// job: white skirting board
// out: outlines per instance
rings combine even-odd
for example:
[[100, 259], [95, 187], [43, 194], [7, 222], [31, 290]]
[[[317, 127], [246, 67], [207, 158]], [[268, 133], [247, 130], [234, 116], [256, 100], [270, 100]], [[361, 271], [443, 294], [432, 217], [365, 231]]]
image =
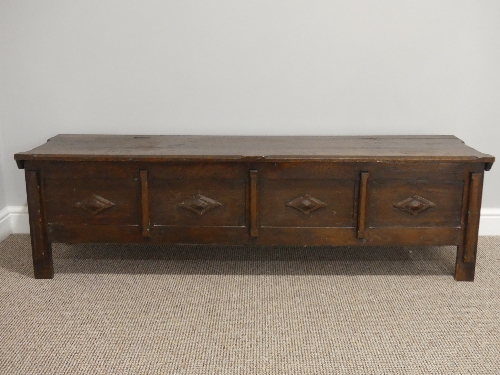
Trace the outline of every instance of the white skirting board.
[[[0, 211], [0, 241], [2, 241], [12, 233], [21, 234], [29, 234], [30, 232], [27, 206], [8, 206], [1, 210]], [[500, 209], [484, 208], [481, 211], [480, 226], [479, 235], [488, 236], [500, 236]]]
[[6, 238], [13, 233], [23, 233], [28, 234], [30, 233], [28, 213], [28, 210], [26, 206], [8, 206], [1, 210], [0, 211], [0, 241], [2, 241]]
[[494, 208], [496, 209], [488, 208], [482, 208], [481, 211], [479, 235], [500, 236], [500, 209]]
[[9, 207], [6, 207], [1, 210], [0, 211], [0, 241], [2, 241], [6, 238], [12, 233], [13, 233], [11, 222], [10, 212]]

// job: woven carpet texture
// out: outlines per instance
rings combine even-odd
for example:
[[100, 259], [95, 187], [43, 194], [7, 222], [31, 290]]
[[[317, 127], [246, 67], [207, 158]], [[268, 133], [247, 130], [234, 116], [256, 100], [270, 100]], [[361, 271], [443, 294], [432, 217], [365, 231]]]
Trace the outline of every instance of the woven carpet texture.
[[0, 374], [180, 374], [275, 374], [296, 375], [319, 374], [500, 374], [500, 237], [480, 237], [475, 282], [455, 282], [453, 276], [455, 247], [278, 247], [107, 245], [54, 245], [55, 278], [51, 280], [34, 280], [32, 272], [30, 240], [28, 235], [12, 235], [0, 244]]

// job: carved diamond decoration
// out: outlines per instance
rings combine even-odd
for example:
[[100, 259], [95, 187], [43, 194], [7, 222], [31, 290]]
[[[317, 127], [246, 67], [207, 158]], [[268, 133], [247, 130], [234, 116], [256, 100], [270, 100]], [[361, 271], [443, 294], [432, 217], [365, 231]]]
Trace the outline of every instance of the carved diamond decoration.
[[116, 205], [108, 200], [98, 195], [94, 194], [91, 197], [84, 200], [75, 204], [75, 207], [81, 208], [95, 215], [96, 215], [109, 208]]
[[413, 195], [413, 196], [393, 205], [395, 207], [404, 211], [412, 215], [416, 215], [432, 207], [436, 207], [436, 204], [424, 198], [417, 195]]
[[307, 215], [314, 211], [327, 206], [327, 204], [323, 202], [318, 199], [308, 195], [309, 194], [304, 195], [296, 198], [286, 204], [286, 205], [299, 211]]
[[202, 215], [208, 211], [215, 208], [221, 206], [221, 203], [217, 201], [199, 194], [198, 194], [178, 204], [178, 206], [200, 215]]

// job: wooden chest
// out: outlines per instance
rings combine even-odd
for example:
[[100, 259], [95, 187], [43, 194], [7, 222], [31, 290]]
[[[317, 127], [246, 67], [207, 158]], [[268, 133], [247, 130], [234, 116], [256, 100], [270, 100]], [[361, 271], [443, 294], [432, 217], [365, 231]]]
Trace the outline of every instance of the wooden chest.
[[173, 136], [57, 135], [40, 147], [14, 155], [19, 167], [25, 169], [35, 274], [35, 278], [53, 278], [51, 242], [77, 243], [84, 242], [118, 243], [303, 245], [457, 245], [456, 280], [473, 280], [474, 274], [484, 170], [491, 169], [494, 158], [476, 151], [453, 136], [314, 137]]

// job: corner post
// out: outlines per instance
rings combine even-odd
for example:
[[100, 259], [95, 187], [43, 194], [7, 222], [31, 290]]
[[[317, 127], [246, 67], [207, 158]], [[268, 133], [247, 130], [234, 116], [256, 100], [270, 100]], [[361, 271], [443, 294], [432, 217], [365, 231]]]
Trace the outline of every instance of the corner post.
[[35, 170], [26, 170], [25, 173], [29, 216], [33, 263], [34, 269], [34, 275], [36, 279], [49, 279], [53, 278], [53, 264], [51, 244], [48, 240], [47, 231], [44, 215], [44, 210], [41, 185], [39, 173]]
[[466, 207], [466, 211], [464, 210], [463, 216], [465, 219], [465, 225], [462, 225], [462, 233], [460, 243], [457, 248], [457, 254], [455, 272], [455, 279], [458, 281], [473, 281], [474, 279], [476, 260], [481, 203], [482, 195], [483, 179], [484, 173], [471, 173], [469, 180], [464, 188], [464, 203]]

